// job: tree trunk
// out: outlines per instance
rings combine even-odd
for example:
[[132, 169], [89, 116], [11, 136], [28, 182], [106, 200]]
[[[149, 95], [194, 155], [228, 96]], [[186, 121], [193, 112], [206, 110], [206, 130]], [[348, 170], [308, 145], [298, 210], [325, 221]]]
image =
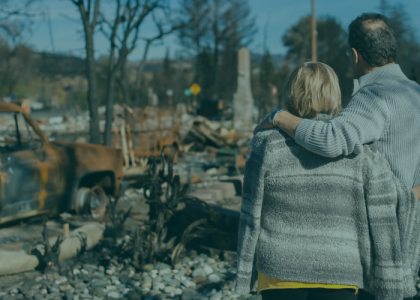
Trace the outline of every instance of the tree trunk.
[[219, 72], [218, 62], [219, 58], [219, 37], [220, 35], [218, 26], [220, 17], [219, 15], [220, 3], [222, 1], [216, 0], [218, 1], [214, 1], [214, 17], [213, 24], [214, 46], [214, 69], [213, 84], [214, 88], [213, 93], [214, 100], [219, 100], [220, 98], [218, 74]]
[[107, 146], [111, 146], [113, 117], [113, 111], [115, 83], [116, 72], [114, 66], [115, 53], [113, 48], [111, 51], [109, 64], [107, 84], [106, 101], [105, 100], [106, 106], [105, 120], [104, 143]]
[[219, 42], [218, 37], [215, 37], [215, 41], [214, 58], [214, 77], [213, 79], [215, 100], [219, 100], [220, 99], [219, 82], [218, 78], [219, 68], [219, 63], [218, 65], [219, 57], [219, 51], [218, 46], [219, 48]]
[[135, 104], [139, 106], [140, 96], [141, 81], [142, 77], [144, 68], [147, 57], [148, 52], [150, 45], [150, 41], [147, 41], [146, 44], [144, 52], [143, 58], [139, 66], [136, 78], [135, 91]]
[[101, 144], [101, 140], [99, 124], [98, 103], [97, 84], [96, 69], [96, 65], [94, 57], [93, 32], [90, 26], [85, 26], [86, 52], [86, 64], [88, 84], [88, 101], [90, 116], [90, 142], [93, 144]]
[[120, 52], [121, 57], [120, 70], [120, 78], [122, 91], [124, 103], [129, 106], [133, 105], [132, 104], [131, 102], [129, 88], [126, 76], [126, 62], [127, 60], [126, 55], [127, 55], [125, 51], [121, 51], [123, 52]]
[[[121, 89], [123, 96], [123, 101], [127, 106], [131, 107], [133, 105], [132, 104], [128, 82], [126, 69], [127, 55], [127, 51], [124, 50], [126, 49], [122, 49], [119, 55], [120, 55], [119, 59], [120, 59], [119, 65], [120, 71], [120, 76], [118, 82], [119, 85]], [[132, 116], [126, 109], [124, 114], [126, 123], [129, 125], [132, 120]]]

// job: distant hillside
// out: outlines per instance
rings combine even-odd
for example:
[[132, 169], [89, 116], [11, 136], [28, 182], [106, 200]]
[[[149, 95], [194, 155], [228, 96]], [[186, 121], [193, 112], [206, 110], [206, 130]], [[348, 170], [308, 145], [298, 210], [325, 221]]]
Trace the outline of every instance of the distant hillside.
[[[176, 58], [171, 60], [171, 64], [175, 69], [192, 70], [194, 67], [194, 58]], [[153, 73], [161, 68], [163, 64], [163, 59], [159, 59], [157, 60], [148, 60], [145, 65], [144, 71], [148, 73]], [[251, 65], [252, 69], [258, 68], [261, 63], [263, 56], [260, 54], [251, 54]], [[282, 54], [274, 54], [270, 56], [272, 57], [273, 63], [276, 68], [280, 68], [280, 67], [284, 60], [285, 56]], [[129, 68], [137, 68], [140, 62], [129, 62]]]
[[[263, 56], [262, 54], [258, 54], [252, 53], [251, 56], [251, 65], [252, 69], [257, 68], [260, 66]], [[280, 67], [283, 62], [285, 58], [285, 55], [281, 54], [271, 54], [271, 58], [275, 67], [276, 68], [280, 68]]]
[[59, 74], [63, 76], [69, 76], [84, 75], [86, 68], [86, 64], [84, 59], [77, 56], [68, 55], [64, 54], [55, 54], [44, 52], [36, 53], [35, 52], [34, 56], [39, 70], [42, 74], [52, 76]]
[[[85, 63], [84, 59], [76, 56], [58, 54], [44, 53], [37, 53], [36, 56], [40, 65], [39, 67], [45, 72], [55, 74], [60, 73], [65, 76], [78, 75], [84, 75], [85, 69]], [[172, 66], [177, 69], [190, 70], [194, 69], [194, 58], [176, 58], [171, 60]], [[144, 70], [147, 73], [153, 73], [161, 68], [163, 64], [163, 59], [155, 59], [153, 60], [148, 60], [145, 65]], [[251, 56], [251, 63], [252, 69], [258, 68], [264, 55], [252, 53]], [[272, 54], [271, 57], [276, 68], [279, 68], [284, 60], [285, 56], [282, 54]], [[135, 62], [128, 62], [128, 69], [137, 69], [141, 61], [137, 61]], [[107, 60], [107, 57], [100, 57], [98, 60], [98, 65], [104, 64]]]
[[[189, 70], [193, 69], [194, 65], [194, 59], [192, 58], [176, 58], [171, 60], [171, 66], [175, 68], [176, 69]], [[163, 59], [157, 59], [153, 60], [149, 60], [145, 62], [144, 72], [149, 73], [153, 73], [161, 68], [163, 64]], [[128, 64], [128, 68], [133, 69], [137, 69], [140, 63], [140, 61], [136, 61], [138, 62], [129, 62]]]

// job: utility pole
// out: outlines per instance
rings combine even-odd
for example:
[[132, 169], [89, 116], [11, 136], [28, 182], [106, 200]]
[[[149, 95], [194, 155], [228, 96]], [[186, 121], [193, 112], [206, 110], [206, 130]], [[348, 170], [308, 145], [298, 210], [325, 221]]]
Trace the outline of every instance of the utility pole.
[[312, 61], [317, 61], [317, 34], [316, 26], [315, 7], [315, 0], [312, 0]]
[[55, 46], [53, 36], [51, 20], [50, 15], [49, 8], [47, 5], [46, 12], [47, 12], [48, 24], [50, 40], [52, 49], [52, 54], [55, 54]]

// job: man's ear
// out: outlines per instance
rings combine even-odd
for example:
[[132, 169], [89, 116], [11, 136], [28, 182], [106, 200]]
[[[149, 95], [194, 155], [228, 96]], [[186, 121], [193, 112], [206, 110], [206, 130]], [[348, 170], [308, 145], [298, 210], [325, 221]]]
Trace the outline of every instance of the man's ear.
[[354, 62], [356, 66], [360, 60], [360, 54], [355, 48], [351, 48], [352, 51], [354, 56]]

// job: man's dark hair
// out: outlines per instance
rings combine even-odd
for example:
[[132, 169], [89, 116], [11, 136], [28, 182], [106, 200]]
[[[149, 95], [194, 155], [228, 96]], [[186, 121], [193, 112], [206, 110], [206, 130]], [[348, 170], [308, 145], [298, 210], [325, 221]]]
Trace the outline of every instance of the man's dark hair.
[[348, 27], [349, 31], [348, 43], [350, 47], [359, 50], [364, 60], [372, 67], [379, 67], [394, 62], [397, 55], [397, 51], [398, 49], [393, 29], [387, 17], [383, 15], [374, 13], [364, 13], [356, 18]]

